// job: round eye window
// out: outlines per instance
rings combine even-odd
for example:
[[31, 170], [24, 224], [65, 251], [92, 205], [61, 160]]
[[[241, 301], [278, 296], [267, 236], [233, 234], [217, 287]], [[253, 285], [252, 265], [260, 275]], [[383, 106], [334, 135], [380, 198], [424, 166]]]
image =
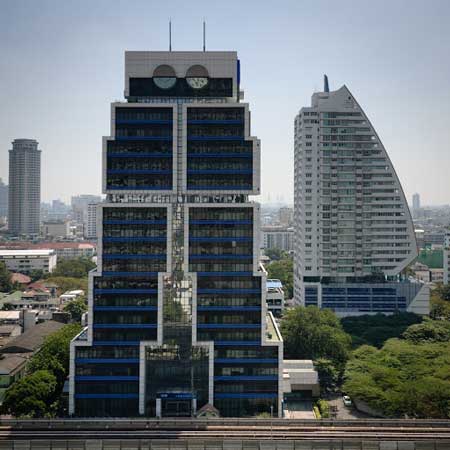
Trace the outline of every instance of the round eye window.
[[176, 83], [176, 78], [174, 77], [154, 77], [153, 80], [157, 87], [161, 89], [169, 89], [173, 87]]
[[185, 79], [191, 88], [192, 87], [194, 89], [200, 89], [204, 87], [208, 84], [208, 78], [206, 77], [189, 77]]
[[196, 89], [201, 89], [207, 86], [209, 81], [209, 74], [207, 70], [204, 66], [198, 65], [194, 65], [189, 68], [186, 73], [186, 81], [191, 88]]

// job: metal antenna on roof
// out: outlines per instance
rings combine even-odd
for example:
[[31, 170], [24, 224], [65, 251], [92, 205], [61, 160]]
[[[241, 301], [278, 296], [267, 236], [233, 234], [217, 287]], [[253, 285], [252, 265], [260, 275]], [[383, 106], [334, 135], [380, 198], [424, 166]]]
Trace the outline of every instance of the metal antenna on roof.
[[203, 50], [205, 53], [206, 49], [206, 23], [204, 19], [203, 21]]
[[169, 50], [171, 53], [172, 49], [172, 45], [171, 28], [171, 19], [169, 19]]

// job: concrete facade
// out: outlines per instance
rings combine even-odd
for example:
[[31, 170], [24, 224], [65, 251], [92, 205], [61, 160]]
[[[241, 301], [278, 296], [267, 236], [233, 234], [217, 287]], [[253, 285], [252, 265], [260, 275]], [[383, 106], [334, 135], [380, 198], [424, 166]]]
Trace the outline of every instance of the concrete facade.
[[64, 221], [47, 221], [43, 222], [42, 227], [42, 235], [46, 238], [67, 238], [70, 234], [70, 224], [68, 221]]
[[7, 217], [8, 215], [8, 186], [4, 184], [4, 183], [1, 178], [0, 181], [0, 218]]
[[13, 272], [25, 273], [29, 273], [34, 270], [41, 270], [45, 273], [51, 273], [56, 266], [57, 257], [55, 250], [0, 250], [0, 261], [3, 261], [8, 269]]
[[40, 231], [40, 200], [41, 178], [41, 150], [38, 149], [38, 142], [31, 139], [17, 139], [12, 142], [12, 148], [9, 152], [9, 197], [8, 220], [8, 228], [10, 232], [15, 235], [38, 235]]
[[[302, 108], [295, 120], [295, 196], [294, 295], [296, 303], [306, 305], [322, 305], [342, 312], [390, 312], [398, 308], [404, 311], [413, 298], [399, 300], [394, 293], [399, 290], [392, 288], [387, 299], [382, 283], [377, 287], [373, 284], [386, 278], [392, 280], [415, 259], [418, 253], [411, 215], [399, 180], [385, 148], [370, 121], [347, 87], [343, 86], [339, 90], [313, 93], [311, 106]], [[348, 283], [360, 283], [369, 282], [371, 286], [357, 288]], [[326, 291], [329, 299], [322, 302], [322, 294]], [[369, 291], [376, 288], [377, 295], [371, 296]], [[351, 297], [344, 297], [343, 291], [351, 293]], [[408, 292], [417, 291], [414, 286]], [[347, 283], [338, 287], [336, 283]]]
[[290, 228], [285, 226], [263, 226], [262, 229], [262, 248], [269, 249], [274, 249], [274, 248], [282, 250], [286, 252], [292, 252], [294, 249], [294, 228]]

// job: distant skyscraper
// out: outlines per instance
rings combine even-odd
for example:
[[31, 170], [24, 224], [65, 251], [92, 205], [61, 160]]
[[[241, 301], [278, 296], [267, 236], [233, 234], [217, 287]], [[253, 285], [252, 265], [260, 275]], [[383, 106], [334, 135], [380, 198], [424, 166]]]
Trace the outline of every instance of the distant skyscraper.
[[92, 210], [92, 206], [101, 202], [102, 200], [101, 196], [86, 194], [76, 196], [72, 196], [71, 201], [71, 205], [73, 214], [73, 218], [79, 223], [83, 223], [83, 235], [87, 238], [95, 238], [91, 233], [96, 232], [93, 227], [93, 215], [97, 212]]
[[9, 195], [8, 228], [10, 232], [16, 235], [24, 234], [27, 235], [35, 235], [39, 234], [40, 228], [40, 210], [41, 152], [38, 148], [38, 142], [31, 139], [17, 139], [12, 142], [12, 148], [9, 152]]
[[249, 196], [260, 194], [260, 141], [251, 135], [249, 105], [240, 101], [240, 65], [235, 52], [125, 52], [125, 102], [113, 103], [111, 136], [103, 139], [103, 190], [108, 199], [97, 207], [99, 248], [97, 272], [90, 274], [89, 326], [72, 342], [69, 407], [69, 413], [84, 416], [192, 416], [209, 404], [217, 408], [222, 416], [252, 416], [264, 412], [280, 416], [282, 395], [282, 342], [273, 316], [266, 314], [266, 275], [259, 263], [259, 205], [250, 201]]
[[347, 87], [332, 92], [327, 91], [313, 94], [311, 107], [302, 108], [295, 121], [295, 245], [295, 300], [302, 304], [331, 308], [344, 314], [360, 312], [405, 310], [414, 307], [412, 303], [422, 286], [402, 283], [389, 283], [377, 284], [372, 281], [394, 281], [399, 274], [418, 254], [410, 212], [398, 178], [385, 149], [371, 123]]
[[281, 207], [278, 214], [279, 216], [279, 221], [281, 225], [290, 226], [292, 226], [294, 213], [293, 208], [289, 207]]
[[417, 211], [419, 210], [421, 206], [420, 200], [420, 196], [418, 193], [414, 193], [412, 197], [412, 207], [413, 211]]
[[88, 239], [97, 239], [97, 215], [98, 203], [88, 204], [87, 216], [87, 220], [85, 224], [84, 236]]
[[2, 179], [0, 179], [0, 218], [2, 217], [6, 217], [8, 214], [8, 186], [3, 183]]

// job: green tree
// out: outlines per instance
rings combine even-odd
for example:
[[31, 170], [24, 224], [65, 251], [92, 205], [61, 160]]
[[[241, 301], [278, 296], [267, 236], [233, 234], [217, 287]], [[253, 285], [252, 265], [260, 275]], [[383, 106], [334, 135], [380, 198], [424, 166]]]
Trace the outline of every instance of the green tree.
[[35, 270], [30, 271], [29, 276], [33, 282], [37, 281], [43, 278], [44, 277], [44, 273], [43, 270], [37, 269], [33, 269]]
[[450, 302], [443, 300], [436, 295], [432, 293], [430, 299], [431, 310], [430, 311], [430, 318], [437, 320], [443, 320], [450, 321]]
[[82, 278], [87, 276], [89, 271], [95, 268], [96, 266], [94, 262], [88, 258], [79, 258], [75, 259], [63, 259], [58, 262], [56, 268], [52, 273], [52, 277], [60, 277]]
[[16, 417], [42, 417], [51, 415], [58, 395], [56, 377], [48, 371], [44, 370], [40, 370], [24, 377], [11, 385], [6, 391], [2, 407], [3, 414], [10, 414]]
[[352, 397], [366, 402], [371, 407], [389, 417], [450, 418], [450, 358], [450, 341], [449, 324], [442, 321], [427, 320], [422, 323], [412, 325], [405, 330], [401, 339], [395, 338], [387, 340], [381, 349], [368, 346], [362, 346], [353, 352], [346, 368], [343, 389]]
[[70, 313], [71, 315], [72, 320], [76, 322], [80, 322], [81, 320], [82, 315], [87, 311], [87, 306], [85, 298], [81, 297], [71, 301], [65, 304], [63, 308], [63, 311]]
[[330, 359], [323, 358], [319, 358], [314, 361], [314, 367], [318, 373], [320, 385], [322, 392], [333, 391], [335, 390], [340, 380], [341, 372], [336, 366]]
[[441, 283], [439, 283], [433, 291], [437, 296], [439, 298], [446, 301], [450, 301], [450, 285], [445, 285]]
[[0, 261], [0, 292], [9, 292], [13, 289], [13, 285], [11, 281], [11, 274], [10, 272], [3, 261]]
[[3, 311], [7, 311], [14, 310], [15, 309], [13, 304], [9, 303], [5, 303], [6, 304], [3, 304], [2, 309]]
[[264, 249], [264, 254], [268, 257], [273, 261], [279, 260], [287, 257], [288, 255], [284, 251], [278, 248], [266, 248], [268, 249]]
[[403, 338], [414, 343], [439, 342], [446, 342], [450, 341], [450, 322], [426, 320], [424, 322], [410, 326], [402, 335]]
[[268, 274], [268, 279], [278, 279], [282, 282], [286, 297], [289, 299], [293, 297], [293, 261], [292, 257], [288, 256], [287, 257], [278, 261], [274, 261], [269, 264], [266, 267]]
[[443, 320], [450, 320], [450, 285], [438, 284], [431, 292], [430, 303], [431, 305], [430, 316], [432, 319]]
[[355, 348], [363, 344], [373, 345], [380, 348], [386, 340], [395, 337], [399, 337], [410, 325], [422, 322], [422, 317], [412, 313], [402, 312], [391, 315], [378, 314], [374, 315], [351, 316], [341, 319], [342, 326], [345, 331], [352, 336], [353, 343]]
[[76, 290], [80, 289], [87, 293], [88, 285], [88, 281], [87, 277], [83, 278], [78, 278], [58, 276], [52, 276], [46, 280], [48, 283], [52, 283], [58, 286], [60, 291], [63, 293], [69, 290]]
[[55, 376], [58, 383], [58, 387], [62, 388], [69, 371], [70, 347], [70, 341], [80, 332], [82, 328], [80, 324], [74, 323], [65, 326], [56, 332], [46, 338], [40, 350], [32, 358], [28, 366], [28, 371], [33, 372], [43, 370], [51, 371]]
[[283, 337], [285, 354], [288, 359], [312, 359], [325, 358], [330, 360], [337, 366], [342, 366], [348, 358], [351, 345], [351, 337], [345, 333], [337, 316], [330, 310], [326, 309], [322, 310], [314, 306], [298, 307], [288, 310], [281, 320], [281, 332]]

